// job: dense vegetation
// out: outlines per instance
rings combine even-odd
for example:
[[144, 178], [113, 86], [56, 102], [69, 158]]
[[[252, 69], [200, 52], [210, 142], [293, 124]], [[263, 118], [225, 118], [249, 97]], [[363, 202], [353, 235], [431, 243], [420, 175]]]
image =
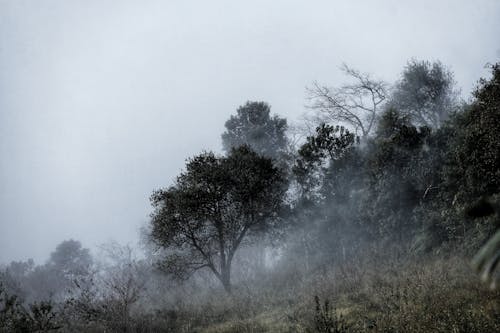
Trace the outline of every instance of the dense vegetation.
[[[34, 261], [12, 262], [0, 272], [0, 332], [346, 332], [500, 332], [500, 292], [484, 285], [470, 265], [471, 259], [500, 226], [494, 203], [500, 200], [500, 64], [491, 66], [492, 77], [480, 81], [469, 102], [460, 101], [451, 71], [441, 63], [411, 60], [393, 86], [344, 65], [351, 82], [335, 89], [316, 83], [307, 91], [311, 110], [301, 140], [291, 140], [286, 119], [272, 114], [266, 102], [246, 102], [226, 123], [226, 131], [222, 134], [223, 156], [206, 151], [188, 160], [184, 171], [171, 186], [153, 192], [151, 221], [144, 231], [145, 257], [136, 257], [132, 248], [111, 244], [103, 245], [101, 257], [95, 259], [78, 241], [70, 240], [59, 244], [45, 265], [35, 265]], [[498, 276], [498, 254], [487, 263], [490, 283]]]

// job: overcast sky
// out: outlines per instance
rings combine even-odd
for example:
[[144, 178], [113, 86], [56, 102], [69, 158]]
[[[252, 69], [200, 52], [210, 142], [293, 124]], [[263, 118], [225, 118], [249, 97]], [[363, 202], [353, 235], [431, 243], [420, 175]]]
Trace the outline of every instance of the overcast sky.
[[342, 62], [391, 82], [395, 80], [409, 58], [440, 60], [452, 69], [464, 96], [468, 96], [476, 81], [488, 73], [483, 65], [500, 60], [500, 0], [457, 1], [352, 1], [270, 1], [138, 1], [0, 0], [0, 263], [30, 258], [42, 263], [59, 242], [73, 237], [91, 248], [110, 239], [135, 245], [139, 239], [139, 228], [147, 223], [150, 211], [149, 196], [153, 190], [170, 184], [183, 167], [185, 159], [204, 150], [221, 151], [220, 137], [226, 119], [246, 100], [263, 100], [271, 104], [273, 111], [294, 121], [305, 111], [305, 87], [315, 80], [333, 85], [343, 82], [338, 67]]

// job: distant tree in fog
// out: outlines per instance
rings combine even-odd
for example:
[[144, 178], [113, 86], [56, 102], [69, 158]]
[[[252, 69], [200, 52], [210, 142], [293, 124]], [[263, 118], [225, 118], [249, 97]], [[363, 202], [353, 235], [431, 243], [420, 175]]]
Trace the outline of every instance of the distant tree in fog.
[[123, 246], [115, 242], [111, 242], [101, 246], [103, 265], [101, 272], [101, 281], [103, 289], [103, 296], [110, 306], [108, 310], [112, 312], [114, 324], [119, 326], [125, 331], [130, 330], [130, 321], [131, 309], [137, 302], [144, 291], [148, 276], [151, 272], [148, 266], [135, 257], [133, 249], [129, 245]]
[[8, 293], [16, 295], [23, 300], [24, 300], [26, 296], [26, 291], [24, 287], [26, 279], [29, 275], [33, 273], [35, 266], [33, 259], [29, 259], [26, 261], [13, 261], [3, 269], [0, 269], [0, 282]]
[[51, 253], [50, 257], [45, 264], [40, 265], [36, 265], [31, 258], [25, 262], [11, 262], [5, 269], [3, 273], [4, 278], [1, 278], [9, 292], [13, 292], [28, 302], [44, 300], [59, 300], [64, 299], [69, 296], [69, 292], [75, 289], [77, 283], [83, 284], [93, 272], [93, 259], [88, 249], [82, 247], [80, 241], [70, 240], [66, 240], [57, 245], [55, 251]]
[[387, 96], [386, 83], [380, 80], [373, 79], [369, 75], [349, 67], [343, 63], [341, 69], [353, 82], [334, 88], [314, 82], [312, 86], [307, 88], [308, 98], [310, 102], [309, 107], [317, 112], [317, 123], [338, 124], [342, 124], [350, 128], [363, 137], [367, 137], [371, 133], [382, 105], [385, 101]]
[[55, 250], [51, 254], [49, 259], [45, 265], [36, 266], [29, 278], [29, 285], [33, 295], [39, 295], [35, 297], [40, 299], [63, 298], [69, 296], [68, 292], [76, 287], [76, 283], [87, 278], [91, 271], [93, 263], [93, 259], [88, 248], [83, 248], [80, 242], [75, 240], [70, 239], [64, 241], [57, 245]]
[[80, 242], [71, 239], [61, 242], [51, 254], [48, 264], [53, 269], [63, 275], [65, 278], [72, 279], [82, 275], [86, 275], [89, 271], [93, 263], [93, 260], [90, 254], [89, 249], [83, 248]]
[[287, 123], [286, 119], [270, 115], [270, 106], [264, 102], [248, 102], [237, 109], [237, 114], [230, 117], [225, 124], [226, 131], [222, 135], [223, 149], [229, 153], [232, 148], [236, 148], [243, 145], [249, 145], [256, 153], [272, 158], [279, 158], [285, 151], [287, 147], [287, 138], [285, 133], [287, 129]]
[[448, 119], [451, 113], [457, 109], [459, 93], [455, 87], [454, 74], [439, 61], [435, 62], [410, 60], [401, 75], [400, 81], [396, 83], [395, 88], [391, 97], [391, 105], [404, 115], [409, 117], [410, 121], [416, 125], [425, 126], [432, 128], [437, 128], [441, 126], [444, 121]]
[[259, 155], [247, 146], [232, 149], [227, 157], [218, 157], [211, 153], [203, 153], [189, 160], [185, 170], [177, 179], [176, 184], [167, 189], [156, 191], [152, 196], [152, 204], [155, 209], [151, 222], [151, 239], [159, 246], [165, 250], [166, 256], [161, 267], [178, 277], [183, 278], [198, 270], [207, 268], [220, 280], [226, 291], [231, 292], [231, 264], [237, 250], [244, 244], [248, 244], [258, 236], [276, 230], [280, 220], [278, 214], [282, 204], [286, 189], [284, 176], [281, 170], [274, 165], [271, 159]]

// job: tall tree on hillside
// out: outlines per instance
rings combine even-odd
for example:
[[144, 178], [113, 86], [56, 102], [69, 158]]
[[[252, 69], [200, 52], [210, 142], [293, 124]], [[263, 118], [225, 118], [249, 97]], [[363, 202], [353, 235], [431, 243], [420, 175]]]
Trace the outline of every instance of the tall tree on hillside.
[[237, 114], [230, 117], [225, 124], [226, 131], [222, 135], [223, 149], [229, 153], [232, 148], [236, 148], [243, 145], [248, 145], [257, 153], [274, 159], [279, 158], [286, 151], [287, 145], [287, 136], [286, 138], [287, 120], [276, 115], [271, 116], [270, 111], [270, 106], [264, 102], [249, 102], [237, 109]]
[[352, 181], [352, 177], [345, 177], [346, 171], [351, 169], [356, 166], [355, 159], [355, 144], [360, 139], [348, 130], [341, 126], [334, 126], [322, 124], [316, 128], [316, 134], [306, 138], [306, 142], [302, 145], [298, 152], [298, 157], [293, 168], [294, 174], [301, 188], [302, 195], [309, 196], [335, 197], [339, 199], [347, 194], [342, 192], [346, 189], [346, 186], [340, 186], [340, 182]]
[[[271, 115], [271, 109], [268, 103], [255, 101], [248, 101], [237, 109], [236, 115], [231, 115], [225, 124], [226, 131], [222, 135], [222, 141], [224, 150], [228, 153], [232, 149], [246, 144], [259, 154], [273, 159], [278, 166], [284, 169], [288, 169], [289, 163], [289, 142], [286, 134], [288, 127], [286, 119], [282, 118], [277, 115]], [[252, 262], [254, 271], [260, 271], [265, 268], [266, 245], [262, 244], [254, 244], [254, 248], [247, 249], [246, 257]]]
[[343, 127], [322, 124], [316, 128], [315, 135], [307, 137], [305, 142], [298, 151], [298, 156], [292, 169], [298, 188], [297, 202], [294, 207], [293, 218], [297, 228], [297, 240], [293, 246], [294, 250], [298, 252], [307, 270], [319, 260], [326, 259], [323, 255], [327, 253], [332, 257], [342, 253], [345, 260], [347, 237], [347, 230], [352, 229], [346, 222], [353, 219], [354, 211], [344, 208], [349, 206], [352, 194], [359, 186], [361, 168], [359, 155], [356, 148], [360, 138]]
[[231, 292], [231, 265], [236, 252], [243, 244], [251, 243], [257, 236], [277, 230], [280, 220], [278, 215], [286, 191], [285, 178], [281, 170], [274, 166], [271, 159], [259, 155], [246, 146], [242, 146], [231, 150], [227, 157], [218, 157], [211, 153], [204, 153], [189, 160], [186, 166], [186, 171], [181, 174], [174, 185], [167, 189], [157, 191], [151, 196], [152, 204], [155, 209], [152, 215], [150, 236], [154, 243], [165, 250], [166, 256], [161, 266], [168, 272], [183, 279], [199, 269], [207, 268], [218, 278], [227, 291]]
[[426, 127], [417, 128], [410, 121], [407, 116], [403, 115], [393, 108], [388, 108], [382, 115], [377, 126], [376, 134], [372, 142], [369, 142], [370, 147], [366, 163], [369, 182], [367, 201], [362, 213], [371, 218], [365, 220], [375, 221], [371, 226], [376, 228], [370, 231], [378, 236], [394, 238], [399, 237], [400, 242], [409, 237], [414, 230], [414, 222], [410, 219], [412, 210], [416, 207], [425, 195], [426, 188], [432, 183], [428, 180], [430, 176], [424, 173], [432, 164], [427, 157], [429, 135], [431, 131]]
[[459, 92], [455, 87], [454, 74], [439, 61], [434, 62], [411, 60], [407, 64], [401, 75], [401, 79], [395, 86], [391, 99], [391, 105], [397, 109], [404, 115], [409, 117], [410, 121], [416, 125], [425, 126], [432, 128], [438, 128], [449, 118], [450, 114], [457, 109]]
[[462, 113], [455, 118], [456, 127], [454, 131], [455, 135], [450, 148], [444, 174], [447, 191], [454, 200], [465, 203], [478, 196], [500, 194], [500, 141], [498, 137], [500, 130], [500, 62], [492, 66], [492, 78], [488, 80], [482, 79], [477, 89], [474, 93], [475, 101]]

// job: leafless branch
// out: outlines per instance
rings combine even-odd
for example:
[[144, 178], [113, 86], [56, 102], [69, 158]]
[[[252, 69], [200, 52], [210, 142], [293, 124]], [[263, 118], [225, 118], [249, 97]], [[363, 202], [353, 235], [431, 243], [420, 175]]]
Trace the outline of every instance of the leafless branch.
[[387, 94], [387, 84], [382, 81], [372, 79], [369, 74], [362, 73], [343, 64], [340, 69], [348, 76], [355, 80], [353, 83], [343, 85], [337, 88], [333, 88], [314, 82], [311, 87], [306, 88], [307, 93], [307, 97], [310, 103], [308, 107], [316, 111], [319, 119], [323, 119], [323, 122], [339, 122], [351, 127], [358, 133], [365, 137], [369, 135], [372, 129], [381, 104], [386, 100]]

